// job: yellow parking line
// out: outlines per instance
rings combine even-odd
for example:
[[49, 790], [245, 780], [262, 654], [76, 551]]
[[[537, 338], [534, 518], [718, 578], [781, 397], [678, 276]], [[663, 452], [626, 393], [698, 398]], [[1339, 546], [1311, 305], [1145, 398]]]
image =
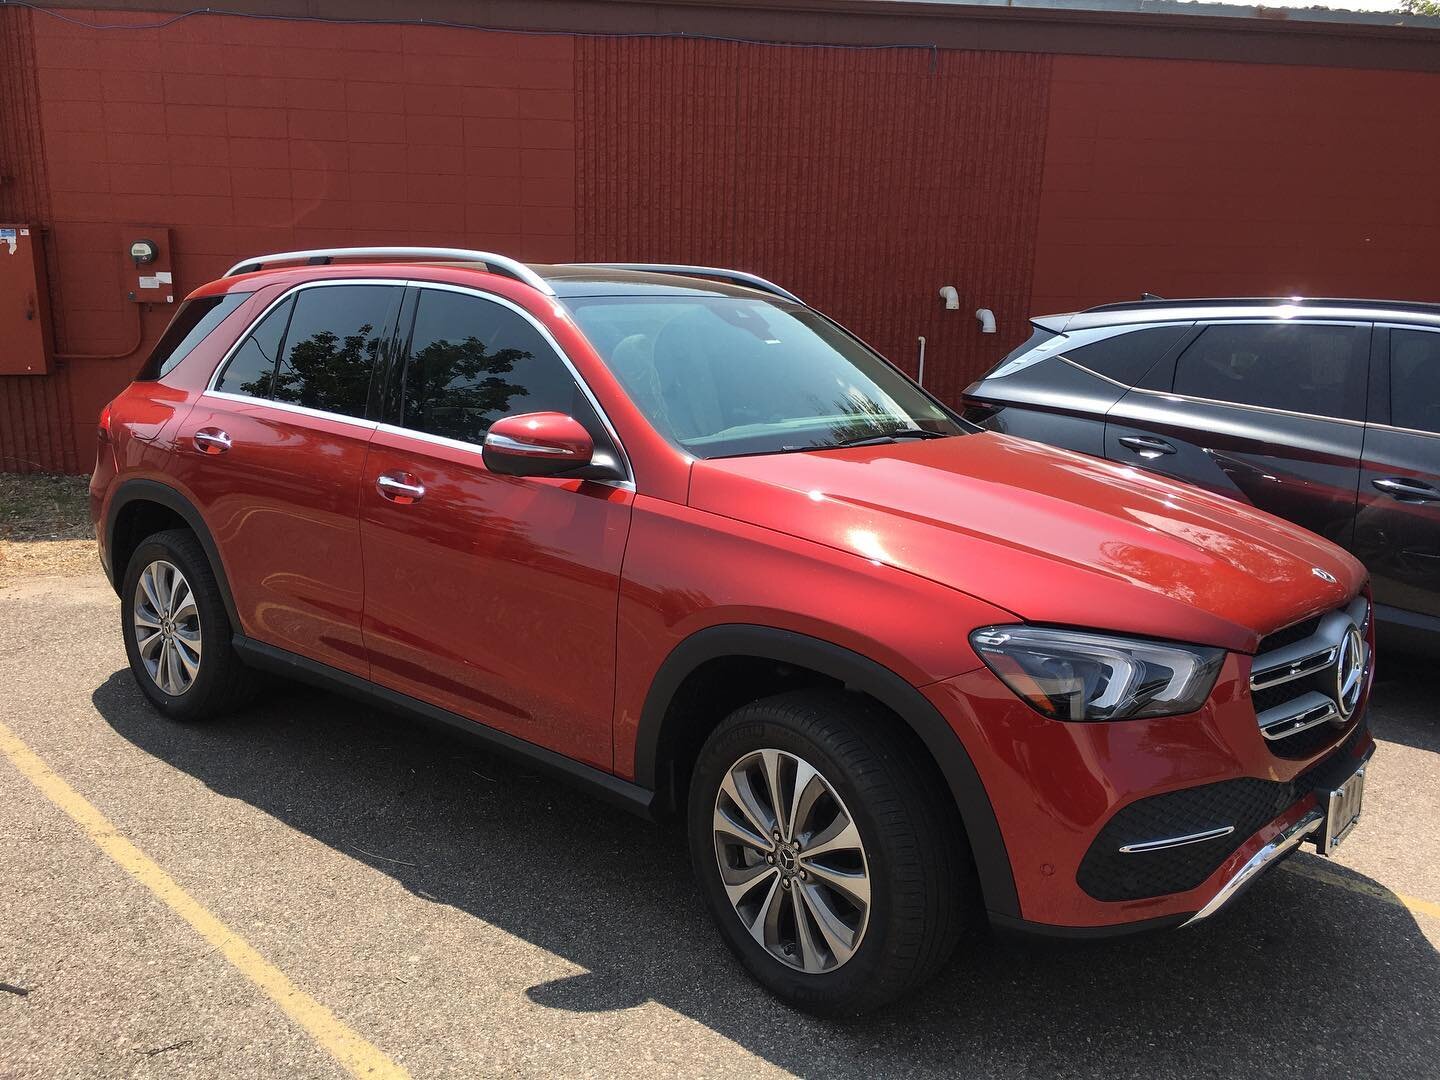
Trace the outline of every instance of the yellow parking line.
[[105, 816], [44, 763], [7, 726], [0, 722], [0, 752], [51, 802], [73, 819], [105, 854], [174, 911], [309, 1034], [353, 1076], [373, 1080], [410, 1077], [407, 1071], [334, 1016], [326, 1007], [293, 984], [289, 978], [182, 889], [159, 865], [121, 835]]
[[1440, 904], [1429, 900], [1392, 892], [1372, 882], [1345, 877], [1314, 863], [1288, 860], [1280, 865], [1283, 870], [1324, 883], [1340, 887], [1361, 895], [1369, 896], [1387, 903], [1407, 909], [1413, 913], [1440, 919]]

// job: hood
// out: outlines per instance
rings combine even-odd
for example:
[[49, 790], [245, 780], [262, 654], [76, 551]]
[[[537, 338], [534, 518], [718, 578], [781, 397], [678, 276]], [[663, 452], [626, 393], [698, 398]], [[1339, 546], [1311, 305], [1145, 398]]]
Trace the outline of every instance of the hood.
[[1345, 551], [1308, 531], [1249, 506], [1138, 470], [988, 432], [929, 441], [910, 441], [871, 447], [695, 461], [689, 502], [694, 507], [841, 549], [957, 589], [1029, 621], [1124, 632], [1253, 652], [1263, 635], [1351, 600], [1365, 584], [1365, 568]]

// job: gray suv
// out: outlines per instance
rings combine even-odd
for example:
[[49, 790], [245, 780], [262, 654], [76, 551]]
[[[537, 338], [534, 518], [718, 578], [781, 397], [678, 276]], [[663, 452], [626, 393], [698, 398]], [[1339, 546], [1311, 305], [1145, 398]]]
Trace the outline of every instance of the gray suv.
[[1189, 481], [1296, 522], [1353, 551], [1370, 569], [1377, 612], [1392, 642], [1433, 650], [1440, 645], [1440, 304], [1309, 298], [1166, 300], [1148, 298], [1032, 320], [1035, 333], [965, 392], [966, 418], [987, 427]]

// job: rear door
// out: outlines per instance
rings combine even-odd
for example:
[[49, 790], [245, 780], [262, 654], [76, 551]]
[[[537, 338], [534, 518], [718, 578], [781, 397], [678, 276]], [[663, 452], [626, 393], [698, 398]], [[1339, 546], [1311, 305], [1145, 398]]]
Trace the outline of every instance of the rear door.
[[176, 457], [177, 477], [192, 493], [216, 538], [245, 633], [261, 641], [361, 676], [369, 672], [360, 630], [363, 588], [357, 498], [366, 448], [376, 424], [366, 416], [372, 380], [383, 346], [391, 337], [403, 289], [398, 283], [326, 282], [299, 287], [275, 302], [225, 360], [181, 426]]
[[1378, 365], [1372, 393], [1371, 421], [1366, 427], [1356, 530], [1356, 552], [1370, 568], [1375, 603], [1426, 617], [1440, 618], [1440, 331], [1390, 325], [1378, 328], [1387, 362]]
[[1370, 323], [1290, 320], [1216, 322], [1199, 326], [1190, 341], [1146, 377], [1146, 388], [1137, 388], [1120, 399], [1107, 416], [1105, 453], [1113, 461], [1146, 468], [1236, 498], [1299, 524], [1345, 547], [1352, 544], [1364, 425], [1372, 328]]
[[551, 336], [535, 320], [502, 298], [452, 287], [415, 287], [406, 303], [408, 331], [390, 394], [389, 418], [371, 442], [360, 499], [366, 586], [364, 627], [374, 682], [608, 771], [613, 765], [611, 725], [620, 570], [631, 517], [633, 484], [490, 474], [480, 448], [491, 422], [506, 415], [543, 411], [566, 412], [585, 426], [596, 443], [596, 456], [619, 454], [610, 432]]

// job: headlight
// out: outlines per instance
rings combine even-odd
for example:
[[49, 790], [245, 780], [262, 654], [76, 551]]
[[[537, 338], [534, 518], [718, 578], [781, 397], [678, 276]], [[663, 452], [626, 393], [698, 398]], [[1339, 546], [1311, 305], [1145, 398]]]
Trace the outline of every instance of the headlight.
[[1195, 711], [1204, 703], [1213, 687], [1225, 654], [1222, 649], [1180, 645], [1076, 631], [1016, 625], [987, 627], [974, 631], [969, 637], [980, 658], [1021, 699], [1048, 718], [1071, 721], [1100, 721], [1175, 715]]

